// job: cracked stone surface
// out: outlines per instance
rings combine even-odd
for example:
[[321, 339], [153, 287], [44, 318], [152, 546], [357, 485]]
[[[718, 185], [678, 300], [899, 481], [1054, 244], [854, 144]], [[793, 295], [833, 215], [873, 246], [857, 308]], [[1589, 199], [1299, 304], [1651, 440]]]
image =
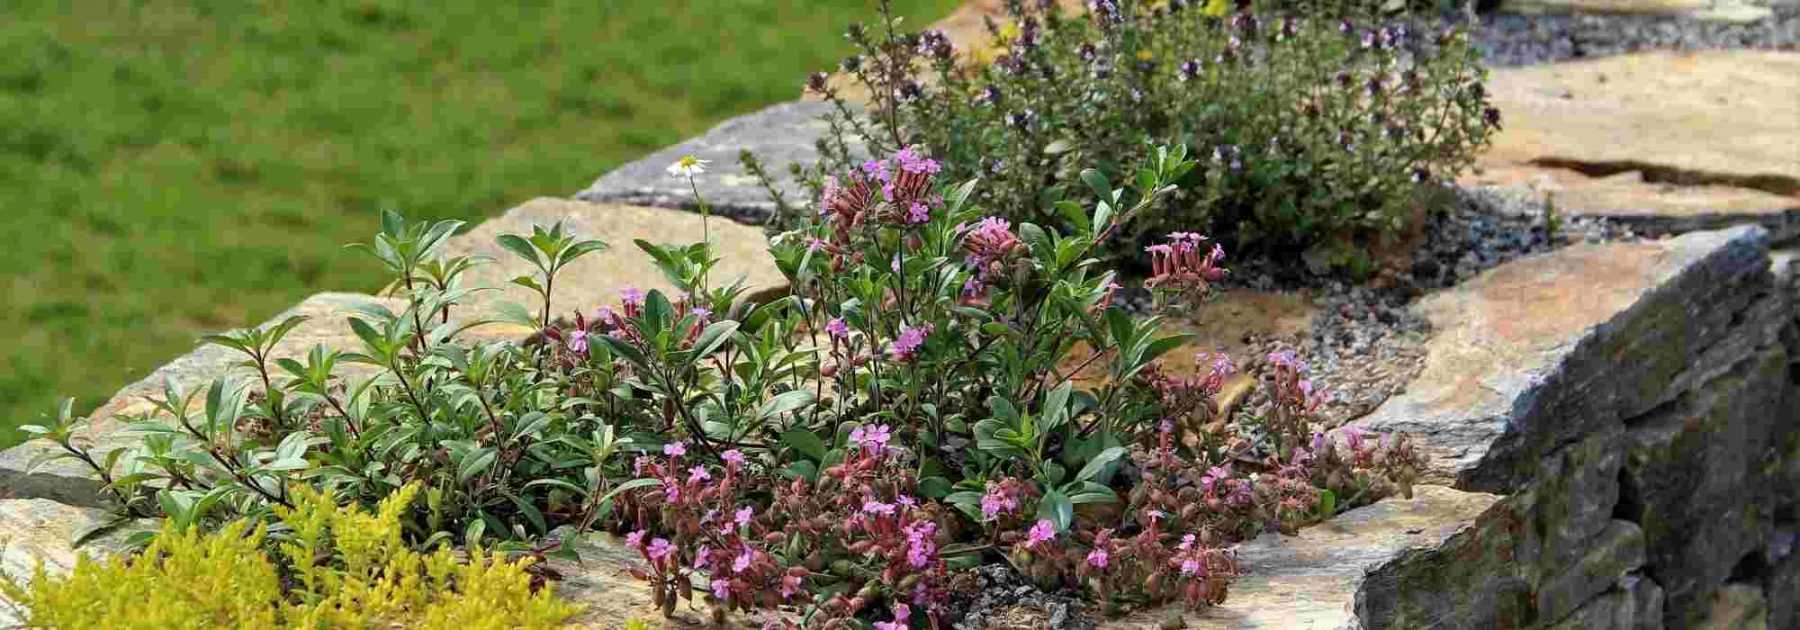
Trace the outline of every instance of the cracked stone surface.
[[[80, 555], [98, 558], [123, 550], [123, 540], [132, 533], [150, 527], [140, 523], [127, 523], [103, 532], [98, 531], [115, 520], [113, 514], [103, 509], [75, 507], [45, 499], [0, 499], [0, 577], [28, 581], [40, 565], [49, 575], [65, 574], [73, 569]], [[13, 627], [22, 621], [11, 616], [12, 610], [4, 596], [0, 596], [0, 627]]]
[[1464, 183], [1524, 186], [1553, 197], [1557, 209], [1568, 214], [1618, 218], [1644, 233], [1675, 233], [1745, 223], [1763, 223], [1780, 242], [1800, 235], [1800, 145], [1793, 140], [1800, 137], [1800, 52], [1735, 50], [1727, 51], [1638, 53], [1588, 61], [1495, 70], [1489, 80], [1492, 101], [1502, 111], [1504, 128]]

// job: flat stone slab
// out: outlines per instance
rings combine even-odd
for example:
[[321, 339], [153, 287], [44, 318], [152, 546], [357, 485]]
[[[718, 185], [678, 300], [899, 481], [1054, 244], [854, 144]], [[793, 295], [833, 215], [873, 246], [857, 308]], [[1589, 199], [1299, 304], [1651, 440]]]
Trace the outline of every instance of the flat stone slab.
[[1750, 285], [1768, 281], [1767, 234], [1761, 228], [1746, 226], [1727, 230], [1693, 233], [1665, 241], [1574, 246], [1502, 265], [1465, 284], [1426, 297], [1417, 306], [1434, 326], [1423, 370], [1404, 392], [1355, 424], [1374, 431], [1413, 433], [1433, 457], [1429, 475], [1465, 488], [1508, 492], [1530, 477], [1537, 458], [1608, 423], [1640, 415], [1683, 389], [1654, 385], [1673, 381], [1681, 387], [1713, 375], [1745, 349], [1717, 344], [1749, 307]]
[[1465, 184], [1526, 186], [1553, 197], [1558, 210], [1569, 214], [1615, 218], [1649, 233], [1674, 233], [1744, 223], [1762, 223], [1781, 241], [1800, 234], [1800, 101], [1800, 52], [1734, 50], [1686, 53], [1662, 52], [1621, 55], [1590, 61], [1494, 70], [1489, 82], [1493, 103], [1502, 111], [1504, 127]]
[[[148, 525], [127, 523], [103, 532], [99, 531], [115, 521], [114, 514], [104, 509], [75, 507], [45, 499], [0, 499], [0, 575], [23, 583], [30, 580], [40, 564], [47, 574], [58, 575], [72, 571], [79, 556], [102, 557], [121, 550], [124, 538], [132, 532], [143, 531]], [[12, 616], [13, 610], [5, 596], [0, 596], [0, 627], [14, 627], [23, 621]], [[90, 537], [80, 548], [75, 545], [85, 537]]]
[[1361, 626], [1370, 620], [1357, 620], [1357, 604], [1366, 586], [1365, 577], [1410, 555], [1437, 548], [1469, 529], [1500, 497], [1488, 494], [1463, 492], [1440, 486], [1419, 486], [1411, 500], [1394, 497], [1340, 515], [1330, 521], [1300, 530], [1297, 536], [1265, 534], [1238, 547], [1240, 562], [1247, 575], [1232, 583], [1226, 602], [1196, 613], [1173, 607], [1139, 612], [1102, 623], [1101, 628], [1154, 628], [1180, 616], [1185, 629], [1332, 629]]
[[578, 311], [591, 316], [599, 306], [618, 303], [621, 288], [630, 287], [674, 293], [674, 286], [666, 280], [649, 255], [633, 243], [639, 239], [658, 244], [687, 244], [701, 241], [703, 233], [710, 233], [715, 255], [721, 259], [708, 281], [718, 287], [743, 278], [750, 294], [784, 291], [787, 283], [767, 251], [767, 242], [762, 229], [715, 217], [704, 222], [699, 214], [661, 208], [596, 203], [544, 197], [526, 202], [464, 234], [454, 237], [447, 247], [447, 255], [477, 255], [489, 257], [493, 262], [472, 269], [466, 279], [471, 285], [498, 288], [472, 295], [468, 307], [484, 312], [499, 300], [517, 302], [535, 314], [542, 305], [535, 292], [508, 282], [514, 277], [535, 273], [535, 267], [498, 246], [494, 238], [505, 233], [529, 235], [535, 225], [547, 227], [559, 221], [575, 235], [607, 241], [609, 249], [578, 259], [558, 274], [552, 297], [552, 317], [568, 317]]
[[815, 143], [826, 135], [829, 126], [819, 118], [834, 109], [832, 105], [822, 102], [799, 101], [780, 104], [722, 122], [699, 137], [663, 149], [607, 173], [574, 197], [583, 201], [672, 208], [697, 209], [699, 204], [687, 179], [671, 176], [665, 169], [687, 154], [710, 162], [704, 175], [695, 178], [699, 193], [717, 214], [748, 223], [760, 223], [773, 214], [777, 206], [766, 189], [739, 161], [740, 151], [749, 150], [755, 154], [791, 206], [811, 206], [805, 191], [788, 176], [790, 163], [810, 167], [820, 159]]
[[1530, 14], [1562, 14], [1567, 13], [1677, 16], [1724, 22], [1741, 23], [1754, 22], [1768, 17], [1773, 13], [1766, 3], [1755, 0], [1507, 0], [1501, 4], [1500, 10], [1511, 13]]

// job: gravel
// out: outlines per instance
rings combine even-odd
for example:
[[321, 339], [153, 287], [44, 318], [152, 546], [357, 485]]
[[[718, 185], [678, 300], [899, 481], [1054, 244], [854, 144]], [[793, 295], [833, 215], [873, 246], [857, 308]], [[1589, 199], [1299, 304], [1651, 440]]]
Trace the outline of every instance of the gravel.
[[1771, 6], [1773, 14], [1768, 18], [1749, 24], [1735, 24], [1680, 17], [1643, 15], [1538, 15], [1495, 14], [1483, 16], [1475, 34], [1476, 41], [1490, 66], [1521, 66], [1597, 57], [1654, 49], [1694, 50], [1711, 49], [1755, 49], [1794, 50], [1800, 47], [1800, 4], [1790, 2]]
[[956, 620], [951, 627], [957, 630], [1045, 629], [1056, 630], [1091, 630], [1097, 626], [1095, 620], [1087, 615], [1078, 597], [1046, 593], [1018, 574], [1007, 564], [987, 564], [957, 575], [952, 585], [952, 596], [945, 619]]

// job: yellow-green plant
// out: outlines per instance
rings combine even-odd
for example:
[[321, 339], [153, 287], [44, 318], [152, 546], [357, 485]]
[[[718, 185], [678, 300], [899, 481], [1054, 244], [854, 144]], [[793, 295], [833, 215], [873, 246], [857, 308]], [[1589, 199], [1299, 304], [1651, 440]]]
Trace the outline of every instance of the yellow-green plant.
[[331, 493], [295, 487], [293, 507], [276, 507], [279, 528], [238, 519], [211, 533], [168, 524], [143, 553], [98, 561], [83, 557], [68, 576], [50, 576], [41, 565], [27, 584], [0, 579], [0, 593], [18, 603], [29, 628], [454, 628], [458, 629], [553, 628], [573, 613], [573, 608], [544, 589], [533, 593], [527, 559], [508, 561], [500, 554], [473, 550], [465, 561], [447, 547], [426, 555], [410, 548], [401, 539], [401, 517], [420, 488], [412, 483], [384, 499], [373, 514], [354, 507], [340, 507]]

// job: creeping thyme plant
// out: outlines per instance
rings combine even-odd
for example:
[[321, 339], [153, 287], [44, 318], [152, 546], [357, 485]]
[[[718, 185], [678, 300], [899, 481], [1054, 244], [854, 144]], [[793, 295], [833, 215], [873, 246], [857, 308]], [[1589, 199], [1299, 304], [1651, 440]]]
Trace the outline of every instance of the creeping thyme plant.
[[[1421, 463], [1406, 439], [1324, 428], [1313, 415], [1323, 393], [1292, 355], [1276, 355], [1271, 412], [1245, 425], [1231, 421], [1213, 400], [1234, 370], [1232, 358], [1204, 351], [1189, 368], [1167, 359], [1194, 352], [1184, 336], [1160, 333], [1161, 314], [1136, 319], [1112, 303], [1119, 284], [1095, 254], [1168, 197], [1196, 164], [1179, 147], [1154, 149], [1126, 187], [1091, 169], [1080, 176], [1092, 203], [1060, 205], [1065, 231], [991, 215], [976, 204], [980, 182], [945, 183], [946, 166], [910, 146], [826, 179], [817, 215], [771, 242], [772, 257], [791, 285], [787, 296], [749, 301], [740, 283], [716, 282], [711, 244], [635, 243], [658, 264], [673, 292], [621, 287], [617, 304], [591, 313], [553, 313], [546, 307], [568, 262], [604, 247], [554, 226], [499, 242], [535, 271], [515, 282], [536, 292], [542, 304], [505, 306], [496, 317], [539, 330], [525, 342], [475, 340], [461, 276], [476, 260], [442, 256], [452, 224], [410, 225], [391, 215], [369, 250], [396, 273], [394, 308], [370, 305], [347, 321], [362, 347], [342, 353], [319, 348], [294, 359], [271, 357], [294, 321], [209, 339], [244, 356], [243, 379], [221, 379], [199, 396], [170, 387], [158, 411], [131, 424], [143, 441], [130, 449], [96, 454], [80, 438], [83, 420], [66, 413], [35, 431], [99, 473], [123, 508], [186, 525], [237, 517], [268, 520], [318, 496], [391, 508], [409, 546], [476, 545], [543, 555], [556, 529], [612, 530], [642, 557], [629, 571], [646, 581], [665, 614], [687, 601], [717, 616], [775, 613], [774, 622], [819, 627], [925, 627], [943, 622], [957, 572], [983, 562], [1007, 562], [1046, 588], [1084, 592], [1105, 606], [1181, 601], [1197, 607], [1221, 602], [1240, 569], [1230, 545], [1266, 531], [1287, 531], [1408, 488]], [[1158, 308], [1205, 311], [1205, 295], [1226, 274], [1222, 249], [1197, 233], [1174, 233], [1148, 251]], [[423, 500], [405, 509], [383, 502], [414, 487]], [[703, 177], [703, 164], [688, 164], [677, 177]]]
[[[1334, 0], [1212, 0], [1092, 0], [1082, 14], [1068, 14], [1053, 1], [1007, 0], [1005, 22], [989, 21], [990, 42], [974, 50], [956, 51], [943, 32], [902, 32], [891, 20], [872, 28], [853, 26], [847, 36], [862, 52], [844, 60], [840, 69], [869, 101], [863, 109], [822, 72], [808, 79], [806, 90], [836, 105], [817, 170], [799, 174], [816, 187], [824, 174], [851, 166], [866, 147], [880, 154], [918, 143], [945, 158], [952, 178], [984, 178], [977, 199], [1010, 219], [1079, 230], [1058, 205], [1081, 194], [1080, 172], [1091, 166], [1116, 179], [1140, 170], [1144, 140], [1192, 145], [1204, 159], [1182, 182], [1185, 190], [1160, 199], [1153, 210], [1100, 249], [1122, 259], [1160, 234], [1183, 229], [1206, 229], [1238, 250], [1263, 254], [1304, 251], [1306, 257], [1271, 256], [1313, 268], [1367, 272], [1369, 245], [1392, 241], [1423, 216], [1437, 186], [1464, 171], [1498, 126], [1498, 112], [1487, 104], [1480, 56], [1461, 25], [1385, 16], [1378, 3]], [[799, 212], [785, 208], [784, 226]]]

